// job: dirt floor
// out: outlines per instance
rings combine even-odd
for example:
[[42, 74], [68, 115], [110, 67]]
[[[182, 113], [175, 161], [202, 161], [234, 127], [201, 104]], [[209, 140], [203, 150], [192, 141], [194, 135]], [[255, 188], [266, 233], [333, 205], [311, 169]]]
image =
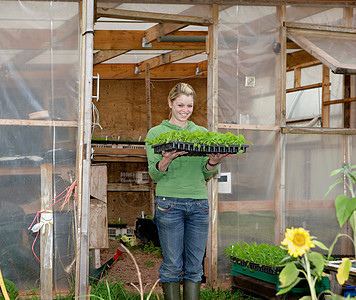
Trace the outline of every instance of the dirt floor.
[[[158, 279], [159, 274], [158, 270], [162, 261], [162, 258], [157, 257], [157, 255], [146, 253], [140, 249], [136, 249], [131, 251], [138, 265], [142, 279], [142, 283], [145, 288], [145, 292], [149, 292]], [[120, 277], [122, 282], [126, 283], [127, 290], [136, 291], [132, 284], [133, 284], [139, 287], [139, 281], [136, 267], [132, 259], [128, 253], [122, 253], [119, 257], [113, 264], [108, 271], [108, 278], [116, 277]], [[120, 241], [114, 240], [116, 241], [109, 241], [110, 247], [101, 251], [101, 262], [102, 264], [107, 261], [115, 255], [117, 249], [120, 245]], [[160, 284], [156, 284], [155, 293], [162, 293], [162, 289]]]
[[[154, 254], [146, 253], [141, 249], [136, 249], [131, 251], [138, 265], [142, 279], [142, 283], [145, 288], [145, 292], [149, 292], [159, 277], [159, 268], [162, 261], [162, 258]], [[133, 284], [139, 287], [139, 283], [136, 266], [128, 253], [122, 253], [119, 257], [112, 265], [108, 271], [108, 278], [119, 277], [121, 278], [121, 282], [126, 283], [126, 289], [130, 291], [138, 291], [131, 285]], [[101, 264], [107, 261], [115, 255], [118, 247], [120, 246], [120, 242], [117, 240], [110, 240], [108, 249], [101, 250]], [[154, 290], [157, 293], [162, 293], [161, 283], [159, 281]], [[208, 284], [203, 283], [201, 289], [208, 288]]]

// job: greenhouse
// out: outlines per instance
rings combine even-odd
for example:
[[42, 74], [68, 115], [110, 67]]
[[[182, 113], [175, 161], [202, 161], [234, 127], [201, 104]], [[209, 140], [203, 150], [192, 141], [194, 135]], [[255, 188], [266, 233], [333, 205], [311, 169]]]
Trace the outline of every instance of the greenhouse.
[[[341, 195], [355, 199], [347, 174], [340, 171], [331, 177], [332, 172], [356, 164], [353, 151], [356, 146], [356, 76], [356, 5], [354, 1], [313, 0], [159, 1], [152, 0], [118, 1], [27, 1], [3, 0], [0, 12], [0, 131], [3, 141], [0, 146], [0, 275], [15, 285], [21, 296], [34, 289], [39, 298], [47, 300], [71, 290], [76, 297], [90, 295], [89, 271], [103, 264], [103, 254], [120, 235], [147, 242], [138, 229], [139, 225], [151, 234], [154, 230], [151, 223], [140, 223], [145, 217], [154, 215], [156, 182], [150, 178], [144, 140], [149, 130], [169, 117], [167, 94], [176, 83], [186, 82], [196, 90], [195, 108], [190, 120], [212, 132], [242, 134], [247, 145], [241, 153], [223, 158], [216, 174], [207, 181], [209, 207], [209, 231], [203, 264], [205, 285], [244, 288], [244, 283], [235, 282], [231, 260], [224, 251], [233, 243], [281, 245], [288, 228], [303, 228], [329, 248], [338, 234], [353, 236], [353, 224], [349, 214], [341, 225], [334, 199]], [[343, 236], [336, 241], [333, 250], [334, 256], [355, 256], [352, 239]], [[332, 290], [339, 293], [354, 282], [347, 281]], [[331, 270], [329, 290], [336, 283]], [[269, 298], [261, 289], [260, 297]], [[351, 269], [350, 280], [356, 276]]]

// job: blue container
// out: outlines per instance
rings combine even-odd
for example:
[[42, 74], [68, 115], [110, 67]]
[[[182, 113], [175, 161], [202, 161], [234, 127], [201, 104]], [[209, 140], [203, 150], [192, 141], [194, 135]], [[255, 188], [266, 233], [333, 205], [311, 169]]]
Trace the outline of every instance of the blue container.
[[344, 297], [348, 297], [347, 296], [353, 297], [356, 296], [356, 287], [354, 286], [346, 286], [345, 288]]

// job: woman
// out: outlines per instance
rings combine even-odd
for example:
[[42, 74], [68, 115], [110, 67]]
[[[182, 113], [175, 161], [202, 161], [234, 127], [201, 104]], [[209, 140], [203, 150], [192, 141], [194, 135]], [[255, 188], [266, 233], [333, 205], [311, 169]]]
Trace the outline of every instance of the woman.
[[[206, 156], [184, 156], [188, 152], [164, 151], [160, 154], [155, 154], [151, 146], [146, 143], [149, 173], [152, 179], [156, 181], [156, 206], [154, 220], [157, 227], [163, 255], [163, 261], [159, 270], [165, 299], [180, 300], [180, 280], [183, 280], [183, 298], [191, 300], [199, 299], [201, 278], [203, 274], [202, 264], [207, 240], [209, 221], [209, 209], [206, 182], [216, 171], [220, 160], [228, 154], [210, 154]], [[196, 95], [194, 90], [189, 84], [179, 83], [169, 92], [168, 102], [171, 112], [169, 120], [165, 120], [159, 125], [148, 131], [147, 139], [153, 139], [162, 133], [174, 130], [186, 130], [190, 132], [201, 131], [208, 131], [203, 127], [199, 126], [188, 120], [193, 111]]]

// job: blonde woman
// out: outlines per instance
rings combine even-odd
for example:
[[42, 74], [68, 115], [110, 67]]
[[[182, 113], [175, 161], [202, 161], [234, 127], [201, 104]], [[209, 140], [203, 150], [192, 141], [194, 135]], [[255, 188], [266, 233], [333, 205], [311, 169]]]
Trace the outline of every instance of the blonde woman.
[[[223, 157], [228, 154], [210, 154], [206, 156], [186, 156], [187, 152], [165, 151], [160, 154], [155, 154], [152, 147], [146, 142], [149, 173], [152, 179], [156, 181], [156, 204], [154, 220], [157, 227], [163, 255], [163, 261], [159, 270], [165, 300], [180, 300], [180, 281], [183, 280], [183, 299], [199, 300], [201, 279], [203, 274], [202, 262], [205, 252], [209, 222], [209, 208], [206, 181], [217, 171], [217, 167]], [[149, 130], [146, 138], [151, 140], [162, 133], [174, 130], [186, 130], [190, 132], [201, 131], [208, 131], [203, 127], [199, 126], [188, 120], [193, 112], [196, 96], [194, 89], [188, 83], [177, 83], [170, 92], [168, 98], [168, 104], [171, 111], [169, 120], [163, 120], [161, 124]]]

